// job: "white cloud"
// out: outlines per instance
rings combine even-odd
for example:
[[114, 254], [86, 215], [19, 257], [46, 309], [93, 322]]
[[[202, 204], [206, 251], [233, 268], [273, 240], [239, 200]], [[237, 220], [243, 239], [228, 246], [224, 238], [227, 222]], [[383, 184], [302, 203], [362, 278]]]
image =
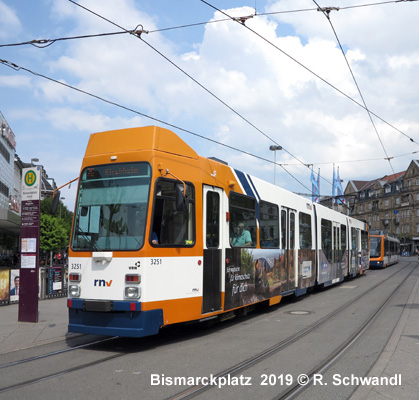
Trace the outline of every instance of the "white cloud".
[[17, 33], [21, 31], [22, 27], [20, 21], [12, 7], [7, 6], [3, 1], [0, 1], [0, 13], [1, 17], [0, 32], [0, 39], [8, 39], [13, 37]]
[[29, 77], [20, 75], [0, 75], [0, 86], [6, 87], [17, 88], [30, 88], [31, 83], [31, 79]]
[[[269, 150], [270, 141], [259, 130], [288, 150], [277, 153], [277, 162], [289, 164], [286, 168], [308, 186], [310, 173], [306, 167], [300, 165], [289, 153], [305, 163], [318, 163], [324, 176], [332, 176], [332, 165], [324, 162], [342, 162], [340, 172], [342, 179], [368, 179], [392, 173], [367, 112], [330, 86], [337, 88], [361, 104], [361, 99], [327, 20], [321, 13], [313, 11], [255, 17], [246, 21], [246, 25], [277, 46], [280, 51], [238, 23], [229, 21], [205, 25], [202, 37], [191, 37], [189, 45], [181, 46], [167, 33], [142, 34], [142, 40], [127, 34], [59, 43], [44, 50], [45, 57], [35, 68], [64, 82], [123, 105], [271, 160], [274, 156]], [[418, 25], [414, 19], [416, 3], [333, 11], [331, 17], [361, 91], [369, 108], [390, 123], [419, 141], [417, 108], [419, 92], [415, 84], [419, 69], [419, 53], [412, 38], [419, 36]], [[31, 96], [38, 101], [39, 113], [52, 132], [61, 132], [69, 158], [83, 158], [82, 146], [73, 147], [67, 136], [71, 131], [84, 145], [90, 132], [154, 123], [148, 120], [42, 79], [19, 79], [14, 75], [0, 77], [1, 87], [32, 88]], [[117, 27], [66, 1], [51, 1], [54, 24], [50, 30], [63, 32], [67, 35], [119, 31]], [[111, 0], [100, 1], [84, 0], [81, 4], [128, 29], [134, 29], [139, 22], [149, 31], [159, 29], [159, 18], [140, 9], [141, 4], [132, 0], [119, 1], [117, 8]], [[202, 155], [219, 157], [235, 167], [273, 181], [273, 165], [179, 132]], [[387, 125], [373, 117], [382, 140], [390, 156], [408, 153], [416, 149], [412, 143]], [[146, 44], [154, 47], [259, 129], [254, 128], [186, 76]], [[311, 1], [296, 0], [292, 2], [272, 2], [267, 11], [278, 11], [290, 6], [294, 9], [314, 7]], [[296, 191], [306, 191], [277, 167], [277, 181]], [[391, 161], [395, 171], [405, 170], [410, 158], [399, 157]], [[253, 8], [245, 7], [226, 10], [229, 14], [239, 16], [252, 14]], [[291, 56], [324, 79], [326, 83], [286, 55]], [[378, 159], [383, 161], [347, 163], [342, 161]], [[190, 20], [195, 22], [191, 8]]]

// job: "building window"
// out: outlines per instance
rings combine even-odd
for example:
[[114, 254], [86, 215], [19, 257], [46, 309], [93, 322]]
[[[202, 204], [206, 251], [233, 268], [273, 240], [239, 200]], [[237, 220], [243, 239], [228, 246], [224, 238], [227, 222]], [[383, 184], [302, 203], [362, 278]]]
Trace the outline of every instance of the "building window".
[[10, 165], [10, 154], [6, 147], [0, 142], [0, 153], [6, 160]]
[[400, 205], [400, 197], [397, 197], [395, 203], [396, 201], [396, 205]]
[[8, 198], [9, 196], [9, 187], [1, 181], [0, 182], [0, 194], [2, 194]]
[[386, 185], [385, 188], [385, 193], [390, 193], [391, 191], [391, 186], [390, 185]]
[[389, 201], [387, 198], [384, 203], [385, 207], [388, 207], [389, 205]]

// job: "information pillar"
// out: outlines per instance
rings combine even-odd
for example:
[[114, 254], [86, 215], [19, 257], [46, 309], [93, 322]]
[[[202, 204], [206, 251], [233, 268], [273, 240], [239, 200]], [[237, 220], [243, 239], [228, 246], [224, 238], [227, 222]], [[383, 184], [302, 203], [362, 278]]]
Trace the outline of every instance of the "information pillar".
[[38, 166], [30, 168], [25, 168], [22, 172], [22, 191], [21, 214], [21, 254], [20, 287], [18, 321], [25, 322], [38, 322], [38, 289], [39, 285], [38, 280], [40, 227], [40, 203], [42, 172], [42, 167]]

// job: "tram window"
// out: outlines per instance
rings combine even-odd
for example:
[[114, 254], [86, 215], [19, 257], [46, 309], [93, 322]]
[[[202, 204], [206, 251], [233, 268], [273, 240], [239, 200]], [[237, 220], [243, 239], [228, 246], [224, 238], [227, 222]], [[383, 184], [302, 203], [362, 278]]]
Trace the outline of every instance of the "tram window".
[[389, 252], [389, 240], [386, 238], [384, 238], [384, 252], [386, 256]]
[[80, 181], [71, 248], [76, 251], [129, 251], [138, 250], [143, 246], [149, 195], [151, 169], [148, 163], [123, 163], [111, 165], [102, 165], [85, 168], [80, 177]]
[[368, 232], [366, 231], [361, 231], [361, 243], [362, 249], [367, 249], [367, 251], [369, 247], [368, 242]]
[[218, 193], [214, 192], [207, 192], [207, 203], [206, 226], [206, 244], [207, 248], [218, 248], [220, 241], [220, 223], [219, 219], [220, 211], [220, 197]]
[[311, 220], [311, 216], [308, 214], [300, 212], [299, 215], [299, 234], [300, 248], [303, 249], [311, 249], [312, 247], [312, 237]]
[[246, 196], [233, 192], [230, 193], [230, 204], [229, 208], [230, 216], [230, 242], [233, 247], [249, 246], [252, 247], [256, 245], [256, 201], [254, 198]]
[[340, 258], [342, 259], [345, 253], [347, 246], [347, 240], [346, 227], [345, 225], [341, 225], [341, 251]]
[[381, 237], [371, 237], [370, 240], [370, 257], [376, 258], [381, 256]]
[[292, 212], [290, 214], [290, 249], [294, 249], [295, 247], [295, 214], [296, 213]]
[[151, 233], [155, 233], [158, 239], [158, 245], [169, 246], [192, 246], [195, 242], [195, 222], [194, 218], [195, 212], [195, 204], [194, 189], [191, 184], [186, 183], [186, 206], [184, 211], [178, 211], [176, 205], [176, 185], [183, 185], [178, 181], [163, 179], [158, 179], [155, 186], [155, 194], [153, 216], [153, 220], [151, 226]]
[[357, 250], [358, 248], [357, 232], [356, 228], [351, 227], [351, 233], [352, 247], [351, 245], [352, 250]]
[[327, 259], [328, 260], [332, 260], [332, 222], [328, 220], [322, 219], [321, 220], [321, 237], [322, 249]]
[[286, 220], [286, 215], [287, 215], [285, 210], [281, 210], [281, 248], [283, 249], [287, 249], [287, 238], [286, 229], [287, 225]]
[[273, 247], [278, 248], [279, 244], [279, 215], [278, 206], [267, 202], [261, 201], [259, 205], [260, 232], [260, 247]]

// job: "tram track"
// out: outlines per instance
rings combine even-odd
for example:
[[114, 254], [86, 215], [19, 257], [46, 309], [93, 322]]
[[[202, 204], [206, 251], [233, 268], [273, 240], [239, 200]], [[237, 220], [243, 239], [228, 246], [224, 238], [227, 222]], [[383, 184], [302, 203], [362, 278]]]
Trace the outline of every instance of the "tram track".
[[[128, 349], [115, 346], [115, 351], [112, 348], [113, 354], [86, 362], [82, 363], [78, 363], [74, 366], [57, 371], [42, 374], [36, 377], [11, 384], [6, 386], [0, 387], [0, 395], [3, 393], [19, 389], [23, 387], [32, 385], [50, 379], [65, 375], [91, 367], [137, 352], [148, 349], [151, 345], [152, 347], [157, 337], [149, 337], [139, 345]], [[104, 344], [108, 344], [113, 341], [127, 339], [114, 336], [116, 337], [109, 337], [80, 345], [70, 348], [64, 349], [27, 358], [20, 360], [7, 363], [0, 365], [0, 369], [6, 370], [9, 368], [17, 367], [34, 362], [44, 360], [56, 356], [62, 356], [67, 353], [83, 350]], [[102, 351], [109, 351], [107, 348]]]
[[[240, 373], [258, 364], [277, 353], [284, 350], [292, 344], [300, 340], [309, 334], [313, 332], [338, 315], [345, 309], [361, 300], [365, 296], [378, 288], [383, 284], [413, 264], [408, 262], [408, 264], [384, 279], [383, 279], [370, 288], [366, 290], [355, 298], [326, 315], [310, 326], [277, 343], [269, 348], [243, 361], [220, 372], [212, 374], [217, 382], [232, 376], [236, 376]], [[397, 291], [412, 273], [414, 269], [412, 270], [376, 310], [357, 331], [325, 360], [322, 364], [312, 370], [307, 376], [312, 379], [313, 375], [324, 370], [353, 344], [381, 312], [386, 305]], [[206, 391], [215, 387], [210, 384], [199, 384], [201, 385], [192, 386], [185, 390], [167, 398], [167, 400], [184, 400], [193, 398]], [[297, 384], [290, 387], [286, 393], [274, 397], [275, 400], [290, 399], [296, 395], [293, 394], [305, 387]]]
[[[409, 267], [413, 263], [409, 263], [389, 276], [381, 280], [368, 289], [359, 294], [358, 296], [320, 319], [313, 324], [290, 336], [259, 353], [216, 374], [213, 374], [216, 379], [220, 379], [229, 376], [233, 376], [260, 363], [264, 360], [285, 349], [322, 326], [328, 321], [337, 316], [342, 310], [359, 301], [366, 295], [376, 289], [402, 271]], [[115, 353], [93, 360], [82, 363], [64, 369], [60, 371], [46, 372], [37, 377], [25, 379], [20, 382], [16, 382], [0, 388], [0, 393], [9, 392], [50, 379], [69, 374], [73, 372], [91, 367], [147, 349], [156, 344], [161, 345], [171, 341], [170, 337], [159, 335], [144, 339], [140, 345], [132, 348], [119, 350], [115, 345], [115, 350], [106, 349]], [[109, 337], [103, 339], [70, 348], [47, 353], [0, 365], [0, 369], [6, 372], [8, 368], [20, 366], [45, 359], [62, 356], [67, 353], [78, 350], [83, 350], [106, 343], [111, 343], [119, 337]], [[197, 385], [189, 388], [169, 398], [178, 400], [192, 398], [212, 388], [212, 386], [206, 385]], [[286, 394], [282, 394], [274, 399], [292, 398], [287, 396], [294, 396], [291, 388]], [[369, 319], [371, 323], [380, 310], [377, 310]], [[316, 374], [320, 367], [310, 372], [310, 374]], [[358, 333], [358, 336], [352, 335], [354, 341], [362, 333]], [[327, 369], [327, 364], [320, 366]], [[391, 296], [385, 301], [390, 300]], [[295, 391], [299, 388], [294, 388]]]
[[74, 347], [67, 348], [60, 350], [35, 356], [20, 360], [7, 363], [0, 365], [0, 369], [6, 368], [26, 363], [61, 354], [85, 348], [99, 344], [105, 343], [109, 341], [119, 339], [115, 336], [113, 337], [108, 337], [100, 340], [96, 340], [92, 342], [85, 343]]
[[[314, 375], [321, 375], [353, 345], [368, 329], [371, 325], [374, 322], [387, 306], [394, 296], [404, 284], [414, 271], [414, 268], [408, 274], [387, 297], [364, 323], [340, 346], [328, 355], [323, 362], [314, 368], [309, 373], [305, 374], [308, 378], [307, 382], [303, 385], [295, 384], [287, 389], [288, 390], [274, 397], [272, 400], [291, 400], [300, 393], [310, 387], [313, 381]], [[410, 262], [405, 268], [410, 266]]]

